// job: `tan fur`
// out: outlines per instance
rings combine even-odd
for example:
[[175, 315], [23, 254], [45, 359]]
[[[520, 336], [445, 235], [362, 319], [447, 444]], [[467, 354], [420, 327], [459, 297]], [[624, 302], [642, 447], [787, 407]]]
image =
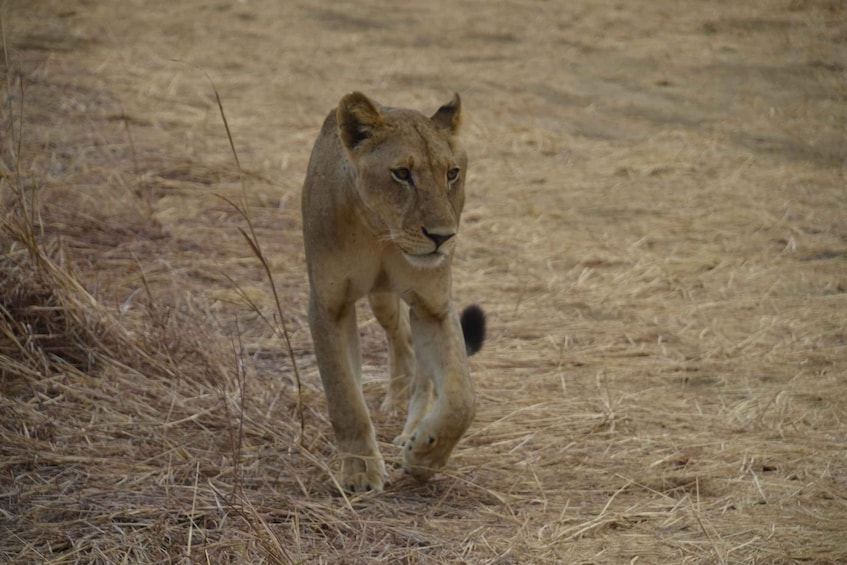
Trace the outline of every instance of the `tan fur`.
[[339, 479], [342, 487], [355, 491], [383, 489], [385, 468], [361, 389], [361, 364], [355, 302], [366, 295], [389, 340], [390, 382], [383, 408], [394, 410], [409, 401], [406, 425], [395, 443], [403, 446], [405, 470], [423, 481], [442, 468], [474, 417], [475, 396], [469, 374], [462, 330], [451, 300], [451, 262], [464, 199], [466, 156], [456, 139], [461, 119], [461, 104], [458, 95], [429, 119], [416, 111], [381, 107], [359, 92], [343, 96], [336, 110], [327, 117], [312, 153], [302, 194], [303, 228], [311, 292], [309, 318], [319, 368], [342, 463]]

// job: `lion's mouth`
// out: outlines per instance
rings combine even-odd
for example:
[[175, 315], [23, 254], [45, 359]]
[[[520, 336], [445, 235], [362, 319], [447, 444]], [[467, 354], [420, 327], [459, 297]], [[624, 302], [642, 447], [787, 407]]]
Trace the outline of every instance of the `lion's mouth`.
[[423, 268], [430, 268], [438, 266], [444, 259], [447, 256], [438, 250], [431, 251], [433, 252], [418, 254], [414, 254], [406, 252], [402, 252], [409, 263], [416, 267]]

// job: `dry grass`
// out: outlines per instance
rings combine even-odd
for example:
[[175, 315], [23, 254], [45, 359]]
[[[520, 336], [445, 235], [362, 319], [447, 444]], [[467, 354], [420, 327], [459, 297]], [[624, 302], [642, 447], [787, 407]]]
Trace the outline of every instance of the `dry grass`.
[[[748, 5], [678, 2], [468, 4], [446, 10], [439, 2], [393, 10], [369, 2], [347, 7], [264, 0], [214, 6], [190, 0], [117, 12], [109, 2], [77, 6], [58, 1], [0, 3], [8, 59], [3, 64], [0, 148], [0, 560], [15, 563], [315, 562], [410, 563], [839, 563], [847, 561], [847, 255], [845, 11], [839, 2], [790, 1]], [[454, 290], [458, 302], [480, 301], [490, 313], [491, 340], [471, 364], [480, 399], [478, 417], [445, 473], [426, 485], [396, 476], [381, 496], [345, 497], [330, 478], [335, 454], [304, 315], [307, 295], [297, 199], [309, 149], [324, 114], [342, 93], [359, 88], [388, 103], [431, 109], [459, 89], [470, 113], [465, 138], [473, 163]], [[374, 320], [362, 309], [366, 393], [390, 467], [399, 461], [391, 443], [402, 418], [378, 412], [387, 352]], [[236, 165], [207, 72], [217, 83], [239, 158]]]

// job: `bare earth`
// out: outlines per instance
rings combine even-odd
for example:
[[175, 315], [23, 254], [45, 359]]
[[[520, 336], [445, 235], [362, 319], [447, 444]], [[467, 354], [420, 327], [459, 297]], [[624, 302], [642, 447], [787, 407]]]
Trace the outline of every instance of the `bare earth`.
[[[0, 136], [0, 244], [0, 561], [14, 563], [128, 562], [133, 563], [845, 563], [847, 555], [847, 7], [841, 0], [694, 1], [690, 0], [457, 2], [157, 1], [12, 0], [0, 3], [4, 42]], [[361, 312], [367, 396], [392, 476], [384, 494], [355, 498], [340, 494], [331, 477], [335, 454], [305, 317], [306, 293], [298, 193], [321, 121], [344, 93], [360, 89], [381, 103], [432, 112], [458, 90], [466, 112], [464, 139], [470, 158], [467, 203], [453, 276], [457, 304], [479, 303], [489, 312], [490, 340], [470, 364], [480, 400], [477, 418], [444, 473], [424, 485], [400, 476], [394, 438], [404, 417], [379, 412], [387, 361], [384, 339], [365, 306]], [[278, 310], [269, 278], [244, 234], [262, 247], [280, 299]], [[28, 224], [41, 252], [26, 251], [18, 226]]]

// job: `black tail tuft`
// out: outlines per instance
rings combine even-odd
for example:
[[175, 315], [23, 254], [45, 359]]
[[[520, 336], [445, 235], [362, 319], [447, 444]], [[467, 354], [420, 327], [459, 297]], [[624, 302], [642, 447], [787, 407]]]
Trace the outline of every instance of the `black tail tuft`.
[[486, 335], [486, 315], [480, 306], [475, 304], [465, 308], [461, 315], [460, 320], [466, 346], [466, 351], [469, 356], [475, 354], [482, 348]]

